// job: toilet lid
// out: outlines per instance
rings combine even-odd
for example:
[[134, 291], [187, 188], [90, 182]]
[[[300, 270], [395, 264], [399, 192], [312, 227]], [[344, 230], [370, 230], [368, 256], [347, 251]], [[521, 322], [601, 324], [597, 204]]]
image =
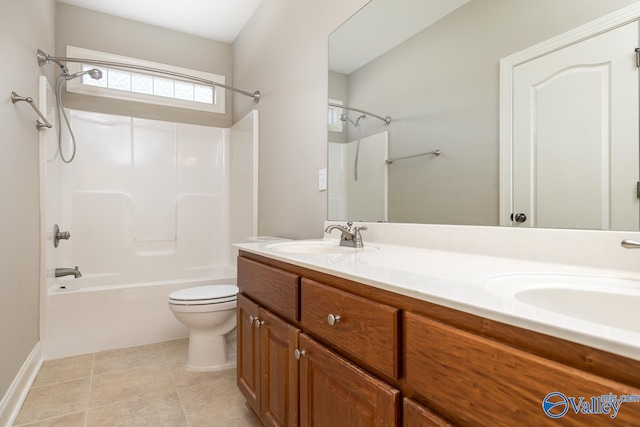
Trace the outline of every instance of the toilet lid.
[[210, 303], [212, 304], [233, 301], [237, 299], [238, 287], [234, 285], [208, 285], [189, 288], [173, 292], [169, 296], [170, 300], [178, 302], [193, 302], [197, 301], [201, 303]]

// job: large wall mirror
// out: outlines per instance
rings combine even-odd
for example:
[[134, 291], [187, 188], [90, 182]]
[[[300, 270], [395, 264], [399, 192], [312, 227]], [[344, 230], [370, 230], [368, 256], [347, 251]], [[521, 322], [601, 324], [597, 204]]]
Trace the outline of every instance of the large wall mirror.
[[[636, 7], [639, 0], [372, 0], [329, 37], [328, 163], [329, 167], [328, 219], [333, 220], [590, 229], [638, 230], [640, 219], [638, 196], [638, 70], [633, 47], [638, 45], [637, 21], [618, 33], [596, 40], [592, 46], [572, 48], [531, 62], [533, 66], [516, 68], [514, 74], [526, 86], [512, 88], [514, 139], [520, 134], [529, 145], [509, 153], [508, 172], [501, 157], [500, 60], [615, 12]], [[624, 45], [612, 60], [607, 57], [584, 57], [583, 52], [613, 51], [612, 47]], [[614, 104], [623, 91], [633, 96]], [[504, 192], [507, 174], [509, 182], [508, 204]], [[576, 63], [563, 62], [567, 56]]]

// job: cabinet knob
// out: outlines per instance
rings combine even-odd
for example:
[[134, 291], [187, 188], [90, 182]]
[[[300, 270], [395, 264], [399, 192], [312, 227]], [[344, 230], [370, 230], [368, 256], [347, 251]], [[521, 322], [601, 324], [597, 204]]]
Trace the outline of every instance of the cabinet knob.
[[294, 352], [294, 356], [296, 360], [300, 360], [300, 358], [306, 354], [306, 351], [304, 350], [295, 349]]
[[258, 328], [265, 323], [265, 322], [259, 319], [260, 318], [255, 318], [254, 324], [256, 328]]
[[340, 323], [341, 319], [341, 316], [339, 315], [329, 314], [327, 317], [327, 323], [332, 326], [338, 323]]
[[249, 322], [252, 323], [253, 323], [256, 318], [252, 315], [250, 315], [249, 318]]

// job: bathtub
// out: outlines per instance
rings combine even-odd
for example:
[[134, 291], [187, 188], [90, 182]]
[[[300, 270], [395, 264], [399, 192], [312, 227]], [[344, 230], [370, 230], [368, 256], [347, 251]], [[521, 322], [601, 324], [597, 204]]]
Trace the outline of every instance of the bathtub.
[[132, 277], [117, 275], [88, 276], [76, 279], [68, 277], [48, 281], [48, 292], [41, 305], [41, 339], [44, 360], [48, 360], [111, 349], [141, 345], [187, 337], [189, 330], [176, 320], [168, 307], [167, 299], [170, 292], [190, 287], [218, 284], [236, 284], [236, 266], [225, 265], [203, 270], [184, 271], [167, 279], [135, 282]]

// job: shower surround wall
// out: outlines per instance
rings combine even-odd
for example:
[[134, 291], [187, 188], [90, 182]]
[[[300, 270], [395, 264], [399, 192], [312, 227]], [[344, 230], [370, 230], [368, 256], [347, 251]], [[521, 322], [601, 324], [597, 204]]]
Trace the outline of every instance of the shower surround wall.
[[388, 158], [388, 152], [389, 132], [382, 132], [361, 139], [358, 160], [358, 181], [354, 177], [357, 140], [346, 143], [328, 142], [328, 165], [330, 172], [328, 194], [329, 205], [328, 218], [334, 220], [372, 221], [388, 221], [388, 167], [385, 162]]
[[[41, 318], [43, 353], [45, 360], [113, 348], [137, 345], [188, 336], [188, 330], [177, 321], [167, 307], [167, 297], [170, 292], [192, 286], [228, 283], [235, 284], [236, 273], [231, 243], [255, 234], [254, 183], [243, 176], [255, 176], [257, 145], [257, 111], [253, 111], [229, 129], [142, 119], [73, 110], [67, 110], [78, 144], [76, 157], [71, 164], [63, 164], [57, 152], [55, 131], [41, 133], [43, 220], [43, 267], [47, 273], [43, 280]], [[82, 278], [54, 278], [54, 268], [77, 266], [83, 274]], [[52, 234], [54, 223], [72, 234], [54, 249]], [[241, 165], [247, 173], [240, 177], [230, 170], [230, 165]], [[52, 99], [50, 91], [41, 98]], [[43, 106], [49, 116], [51, 107]]]
[[63, 209], [60, 227], [71, 232], [72, 238], [59, 246], [61, 266], [79, 266], [84, 276], [92, 279], [94, 285], [161, 280], [206, 276], [212, 267], [229, 263], [228, 169], [229, 131], [225, 129], [101, 114], [81, 111], [71, 111], [70, 117], [78, 145], [76, 159], [71, 163], [62, 167]]

